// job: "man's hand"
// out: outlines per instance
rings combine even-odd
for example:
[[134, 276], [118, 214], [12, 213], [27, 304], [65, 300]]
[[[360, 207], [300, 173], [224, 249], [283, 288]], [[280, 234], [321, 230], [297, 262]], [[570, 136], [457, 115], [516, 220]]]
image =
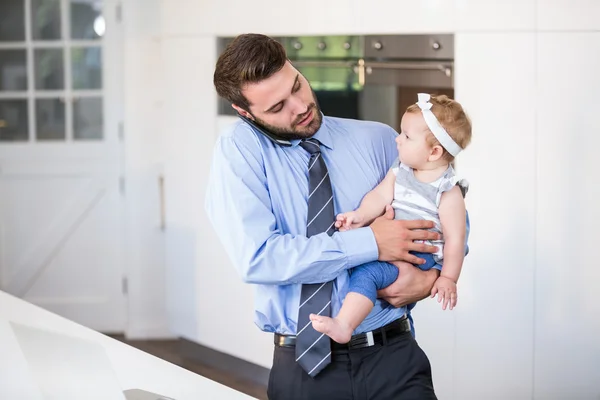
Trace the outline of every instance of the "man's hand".
[[397, 280], [387, 287], [377, 292], [379, 297], [396, 307], [400, 307], [408, 304], [417, 302], [431, 295], [432, 288], [439, 275], [439, 271], [434, 269], [423, 271], [408, 263], [404, 262], [392, 262], [399, 270], [399, 274]]
[[437, 247], [413, 242], [416, 240], [437, 240], [440, 238], [439, 234], [425, 230], [434, 227], [434, 222], [426, 220], [394, 220], [394, 212], [391, 206], [387, 204], [385, 214], [375, 220], [370, 226], [374, 234], [378, 247], [380, 261], [405, 261], [412, 264], [424, 264], [425, 260], [408, 253], [412, 251], [428, 253], [433, 253], [437, 251]]

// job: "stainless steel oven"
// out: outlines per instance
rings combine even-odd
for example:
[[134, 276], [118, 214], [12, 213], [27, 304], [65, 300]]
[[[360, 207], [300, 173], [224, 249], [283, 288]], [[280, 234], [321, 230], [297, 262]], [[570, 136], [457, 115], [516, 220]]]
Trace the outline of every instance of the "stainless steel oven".
[[[454, 35], [442, 34], [440, 35], [393, 35], [276, 37], [285, 47], [290, 61], [310, 82], [325, 115], [379, 121], [387, 124], [398, 130], [402, 114], [409, 105], [416, 102], [418, 92], [427, 92], [433, 94], [445, 94], [453, 98]], [[219, 99], [219, 114], [235, 115], [234, 110], [223, 99]], [[219, 38], [218, 48], [219, 53], [232, 38]]]

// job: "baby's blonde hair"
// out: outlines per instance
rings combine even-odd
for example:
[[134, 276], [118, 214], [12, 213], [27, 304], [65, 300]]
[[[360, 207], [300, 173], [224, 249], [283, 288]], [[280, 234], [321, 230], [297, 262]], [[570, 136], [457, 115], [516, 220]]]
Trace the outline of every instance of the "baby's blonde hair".
[[[445, 95], [436, 96], [432, 95], [430, 101], [433, 104], [431, 110], [440, 123], [456, 143], [463, 149], [467, 147], [471, 141], [472, 128], [471, 121], [459, 103]], [[427, 142], [430, 146], [441, 145], [435, 137], [430, 131], [427, 138]], [[417, 104], [411, 104], [406, 111], [408, 113], [421, 113], [421, 110]], [[443, 158], [449, 162], [453, 161], [454, 157], [444, 149]]]

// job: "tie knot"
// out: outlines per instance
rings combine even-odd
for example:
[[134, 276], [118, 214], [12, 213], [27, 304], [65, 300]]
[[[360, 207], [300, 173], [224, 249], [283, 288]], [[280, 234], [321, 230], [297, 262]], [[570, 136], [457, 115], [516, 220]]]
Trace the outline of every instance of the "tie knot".
[[318, 153], [320, 153], [320, 142], [316, 139], [311, 138], [309, 139], [305, 139], [300, 142], [299, 145], [310, 154], [312, 155]]

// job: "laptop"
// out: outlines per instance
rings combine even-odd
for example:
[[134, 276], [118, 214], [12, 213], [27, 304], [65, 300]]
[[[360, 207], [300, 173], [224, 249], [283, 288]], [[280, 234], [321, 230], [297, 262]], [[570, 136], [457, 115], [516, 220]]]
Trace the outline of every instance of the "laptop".
[[92, 341], [39, 329], [13, 322], [9, 322], [28, 365], [32, 378], [37, 384], [45, 399], [52, 400], [163, 400], [176, 400], [171, 398], [139, 389], [130, 389], [123, 391], [103, 346]]

